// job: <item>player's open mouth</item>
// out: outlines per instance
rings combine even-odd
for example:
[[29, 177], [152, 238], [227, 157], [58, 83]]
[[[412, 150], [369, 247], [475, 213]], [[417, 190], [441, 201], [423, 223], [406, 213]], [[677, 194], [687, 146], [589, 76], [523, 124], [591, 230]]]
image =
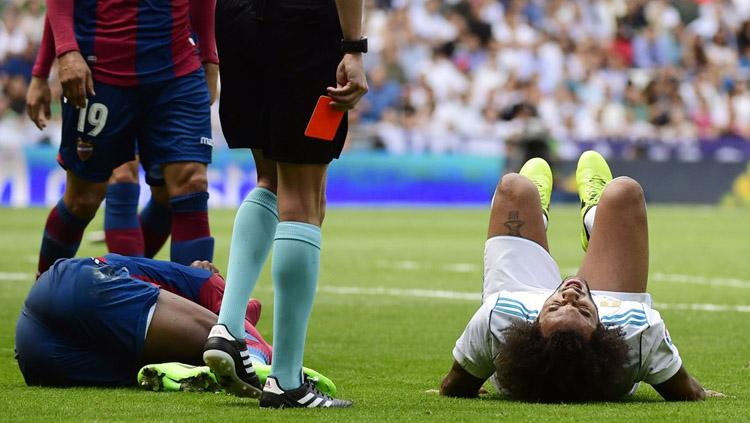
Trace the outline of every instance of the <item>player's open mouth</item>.
[[568, 288], [573, 288], [580, 292], [584, 292], [584, 286], [582, 282], [578, 280], [574, 279], [570, 279], [564, 283], [562, 289], [563, 290], [567, 289]]

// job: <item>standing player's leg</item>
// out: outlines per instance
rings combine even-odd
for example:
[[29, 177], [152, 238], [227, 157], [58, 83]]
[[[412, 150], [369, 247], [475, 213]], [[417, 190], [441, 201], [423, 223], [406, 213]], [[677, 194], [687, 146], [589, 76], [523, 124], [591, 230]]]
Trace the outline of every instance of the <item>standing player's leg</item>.
[[578, 275], [587, 281], [591, 289], [596, 290], [627, 292], [646, 292], [647, 284], [649, 260], [647, 215], [644, 193], [637, 181], [627, 177], [621, 177], [611, 180], [611, 174], [605, 160], [597, 152], [589, 151], [583, 154], [579, 160], [577, 174], [580, 195], [585, 212], [583, 218], [586, 234], [590, 235], [587, 251], [580, 269]]
[[153, 258], [161, 249], [164, 245], [171, 232], [172, 222], [172, 212], [169, 200], [169, 195], [165, 185], [150, 185], [151, 193], [151, 197], [139, 214], [139, 218], [144, 241], [144, 257]]
[[84, 230], [95, 214], [105, 195], [107, 184], [113, 169], [121, 164], [134, 159], [134, 142], [132, 128], [133, 105], [130, 92], [124, 89], [95, 82], [96, 96], [90, 98], [85, 108], [78, 108], [64, 100], [62, 106], [62, 139], [57, 162], [67, 171], [66, 187], [63, 197], [51, 212], [46, 223], [40, 254], [38, 270], [42, 273], [59, 258], [73, 257], [76, 253]]
[[147, 171], [147, 182], [154, 186], [155, 179], [152, 170], [157, 166], [161, 166], [172, 211], [171, 261], [187, 265], [196, 260], [213, 260], [214, 240], [211, 236], [208, 215], [208, 198], [207, 165], [211, 160], [212, 145], [210, 117], [210, 101], [204, 73], [202, 68], [190, 74], [163, 83], [142, 85], [138, 88], [141, 100], [141, 125], [138, 136], [139, 150], [143, 166]]
[[244, 322], [246, 306], [271, 248], [279, 221], [276, 192], [277, 188], [276, 162], [264, 158], [261, 150], [252, 150], [257, 172], [257, 185], [247, 196], [237, 211], [233, 228], [227, 271], [226, 287], [218, 322], [224, 325], [235, 338], [240, 339], [244, 336]]
[[138, 203], [140, 192], [138, 169], [138, 160], [133, 160], [114, 169], [107, 188], [104, 222], [105, 240], [109, 251], [117, 254], [140, 257], [144, 256], [144, 241], [138, 217]]
[[57, 259], [74, 257], [77, 251], [85, 229], [94, 216], [104, 198], [107, 182], [90, 182], [75, 175], [72, 171], [67, 170], [66, 187], [63, 197], [50, 212], [46, 221], [39, 255], [38, 274], [45, 272]]
[[211, 237], [208, 216], [207, 167], [206, 163], [192, 162], [167, 163], [164, 167], [164, 174], [172, 211], [172, 223], [171, 260], [177, 263], [188, 265], [196, 260], [213, 260], [214, 239]]

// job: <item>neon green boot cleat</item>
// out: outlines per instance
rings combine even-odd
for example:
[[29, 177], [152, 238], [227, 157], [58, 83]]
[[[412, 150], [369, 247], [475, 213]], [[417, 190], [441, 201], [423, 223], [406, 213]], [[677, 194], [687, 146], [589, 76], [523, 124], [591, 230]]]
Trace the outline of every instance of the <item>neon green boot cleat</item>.
[[587, 230], [583, 221], [586, 214], [593, 206], [597, 205], [606, 186], [612, 179], [611, 171], [605, 159], [597, 152], [590, 150], [583, 153], [580, 157], [577, 165], [576, 176], [576, 182], [581, 203], [580, 213], [582, 226], [581, 235], [581, 244], [585, 252], [588, 247], [590, 235]]
[[[208, 366], [194, 366], [176, 362], [163, 363], [147, 365], [141, 368], [137, 376], [138, 385], [143, 389], [155, 391], [181, 391], [204, 392], [222, 392], [223, 390]], [[323, 393], [332, 396], [336, 394], [336, 386], [329, 378], [312, 369], [303, 368], [303, 372], [307, 378], [315, 382], [317, 389]], [[271, 372], [271, 365], [254, 362], [253, 365], [262, 385]]]
[[139, 387], [149, 390], [156, 391], [176, 391], [217, 392], [221, 391], [221, 387], [208, 366], [195, 366], [174, 362], [153, 364], [144, 366], [138, 373], [137, 379]]
[[548, 163], [544, 159], [536, 157], [529, 160], [525, 163], [519, 172], [519, 174], [524, 176], [531, 180], [537, 188], [540, 196], [542, 210], [545, 216], [549, 219], [549, 213], [551, 193], [553, 184], [553, 178], [551, 169]]

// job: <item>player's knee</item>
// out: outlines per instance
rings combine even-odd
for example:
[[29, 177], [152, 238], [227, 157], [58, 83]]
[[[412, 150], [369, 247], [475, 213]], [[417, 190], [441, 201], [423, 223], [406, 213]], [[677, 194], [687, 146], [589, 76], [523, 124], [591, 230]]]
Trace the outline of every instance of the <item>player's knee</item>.
[[607, 186], [602, 195], [602, 201], [619, 208], [633, 207], [642, 208], [645, 203], [645, 197], [644, 192], [640, 184], [635, 180], [629, 177], [622, 176], [612, 180]]
[[73, 215], [80, 218], [90, 218], [94, 216], [104, 198], [104, 194], [97, 191], [83, 191], [67, 198], [66, 206]]
[[134, 166], [128, 163], [113, 170], [112, 174], [109, 181], [110, 184], [119, 183], [139, 183], [139, 178], [137, 165]]
[[539, 195], [536, 188], [529, 179], [516, 173], [508, 173], [502, 177], [502, 178], [496, 189], [495, 195], [496, 199], [501, 198], [507, 201], [527, 201]]
[[173, 197], [178, 195], [182, 195], [199, 192], [206, 192], [208, 188], [207, 174], [205, 169], [202, 164], [201, 167], [191, 166], [183, 170], [171, 184], [170, 195]]

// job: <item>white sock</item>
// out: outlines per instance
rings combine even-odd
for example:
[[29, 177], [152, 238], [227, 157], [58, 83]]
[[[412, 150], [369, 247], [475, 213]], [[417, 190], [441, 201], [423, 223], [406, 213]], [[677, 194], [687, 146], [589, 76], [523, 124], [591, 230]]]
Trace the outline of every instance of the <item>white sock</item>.
[[546, 230], [548, 226], [548, 219], [546, 215], [546, 214], [543, 213], [543, 221], [545, 229]]
[[595, 220], [595, 218], [596, 210], [598, 206], [594, 206], [588, 210], [584, 216], [583, 222], [585, 227], [589, 234], [589, 237], [592, 233]]

